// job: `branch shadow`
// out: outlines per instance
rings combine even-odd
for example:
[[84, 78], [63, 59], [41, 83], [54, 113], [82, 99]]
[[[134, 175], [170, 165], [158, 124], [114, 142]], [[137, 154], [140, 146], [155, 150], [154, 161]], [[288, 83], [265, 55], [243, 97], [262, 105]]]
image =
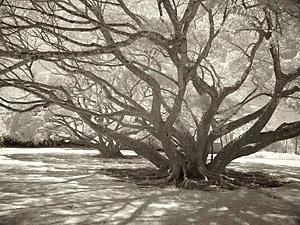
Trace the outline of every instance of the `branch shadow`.
[[[104, 163], [106, 168], [115, 168], [120, 166], [117, 160], [108, 161], [104, 159], [91, 160], [89, 156], [72, 157], [56, 154], [52, 156], [40, 154], [37, 158], [44, 162], [51, 162], [51, 166], [60, 170], [40, 170], [37, 166], [27, 165], [15, 167], [11, 165], [0, 165], [0, 225], [55, 225], [59, 224], [83, 225], [98, 224], [125, 225], [154, 224], [167, 225], [200, 224], [218, 225], [229, 224], [236, 225], [253, 224], [274, 224], [299, 225], [300, 198], [294, 197], [299, 193], [300, 187], [299, 182], [295, 182], [283, 187], [271, 189], [242, 189], [231, 191], [206, 192], [194, 190], [183, 190], [170, 187], [141, 186], [102, 174], [101, 170]], [[296, 168], [280, 168], [281, 173], [297, 178], [299, 174]], [[121, 165], [125, 167], [129, 165], [134, 168], [136, 158], [132, 161]], [[269, 169], [270, 173], [275, 171], [275, 167], [263, 165], [265, 170]], [[257, 166], [243, 165], [243, 167], [257, 170]], [[136, 168], [140, 168], [143, 164], [139, 160]], [[18, 160], [27, 160], [19, 156]], [[237, 167], [242, 165], [236, 163]], [[100, 164], [95, 166], [95, 162]]]

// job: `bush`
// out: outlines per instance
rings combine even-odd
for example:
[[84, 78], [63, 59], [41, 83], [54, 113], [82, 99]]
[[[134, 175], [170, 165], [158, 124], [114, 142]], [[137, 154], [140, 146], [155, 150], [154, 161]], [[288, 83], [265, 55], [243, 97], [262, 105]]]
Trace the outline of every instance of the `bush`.
[[32, 141], [28, 141], [20, 140], [19, 139], [8, 136], [4, 136], [6, 137], [2, 137], [0, 141], [0, 145], [3, 147], [26, 147], [30, 148], [35, 147], [51, 147], [52, 145], [48, 143], [50, 142], [45, 142], [45, 141], [37, 143]]
[[1, 146], [4, 147], [33, 147], [34, 145], [34, 143], [32, 142], [25, 142], [21, 141], [9, 136], [5, 136], [1, 138]]
[[32, 148], [37, 147], [35, 148], [50, 147], [72, 147], [83, 146], [85, 145], [81, 145], [75, 144], [69, 141], [63, 140], [52, 140], [52, 139], [40, 141], [41, 142], [26, 141], [22, 141], [17, 139], [10, 136], [2, 136], [4, 137], [0, 137], [0, 146], [5, 147], [17, 147], [28, 148]]
[[14, 139], [10, 137], [6, 137], [6, 136], [2, 138], [1, 142], [1, 146], [6, 147], [18, 145], [21, 143], [19, 141]]

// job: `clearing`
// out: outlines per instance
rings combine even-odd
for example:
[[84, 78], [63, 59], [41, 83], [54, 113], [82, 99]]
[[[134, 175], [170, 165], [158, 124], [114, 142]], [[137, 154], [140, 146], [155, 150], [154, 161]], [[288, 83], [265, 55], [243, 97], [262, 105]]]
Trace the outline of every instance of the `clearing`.
[[127, 178], [115, 178], [104, 173], [104, 169], [134, 169], [138, 171], [152, 166], [142, 158], [114, 159], [105, 159], [93, 157], [98, 151], [88, 150], [84, 151], [63, 149], [2, 149], [0, 151], [0, 225], [105, 225], [145, 224], [154, 225], [184, 225], [188, 224], [219, 225], [300, 225], [300, 219], [300, 157], [293, 155], [259, 153], [251, 157], [245, 157], [232, 163], [230, 168], [250, 172], [262, 171], [272, 176], [281, 176], [288, 183], [283, 186], [275, 188], [241, 188], [231, 191], [227, 190], [215, 191], [184, 190], [171, 187], [164, 188], [144, 185], [139, 185]]

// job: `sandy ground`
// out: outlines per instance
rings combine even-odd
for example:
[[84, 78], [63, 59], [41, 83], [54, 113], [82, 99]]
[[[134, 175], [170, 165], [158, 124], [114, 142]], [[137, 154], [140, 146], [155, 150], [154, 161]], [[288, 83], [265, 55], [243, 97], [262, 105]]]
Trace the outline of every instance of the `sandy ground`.
[[[95, 151], [84, 151], [48, 149], [38, 150], [27, 149], [25, 152], [18, 149], [0, 149], [0, 225], [79, 225], [102, 224], [123, 225], [127, 224], [176, 225], [194, 224], [213, 225], [300, 225], [300, 185], [299, 160], [283, 159], [247, 158], [231, 164], [232, 168], [250, 171], [262, 171], [275, 175], [282, 175], [292, 183], [279, 188], [259, 189], [250, 189], [242, 188], [238, 190], [230, 191], [207, 192], [194, 190], [181, 190], [174, 188], [141, 187], [129, 182], [122, 181], [101, 174], [101, 168], [141, 168], [152, 165], [142, 159], [125, 159], [111, 160], [92, 157]], [[277, 161], [283, 160], [287, 162], [268, 164], [270, 160]]]

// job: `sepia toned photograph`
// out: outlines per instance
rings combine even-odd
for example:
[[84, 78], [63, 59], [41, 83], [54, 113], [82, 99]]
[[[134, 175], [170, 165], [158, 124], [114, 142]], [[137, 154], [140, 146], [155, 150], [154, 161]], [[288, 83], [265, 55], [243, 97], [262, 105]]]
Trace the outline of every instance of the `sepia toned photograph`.
[[0, 225], [300, 225], [300, 0], [0, 0]]

